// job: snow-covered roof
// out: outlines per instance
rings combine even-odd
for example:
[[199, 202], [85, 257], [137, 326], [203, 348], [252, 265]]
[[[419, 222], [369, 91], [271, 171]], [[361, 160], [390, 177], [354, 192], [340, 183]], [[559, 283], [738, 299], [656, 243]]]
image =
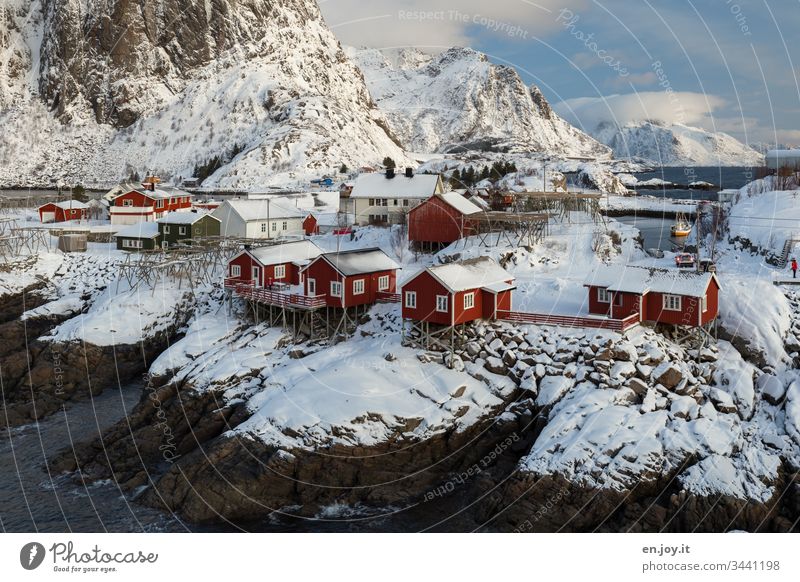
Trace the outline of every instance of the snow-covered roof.
[[584, 286], [593, 286], [606, 288], [611, 291], [641, 294], [645, 294], [651, 292], [672, 294], [693, 297], [704, 297], [712, 278], [718, 281], [713, 273], [700, 273], [690, 270], [656, 268], [643, 266], [619, 264], [620, 265], [605, 265], [598, 267], [586, 281]]
[[400, 269], [400, 266], [379, 248], [368, 248], [324, 254], [320, 256], [343, 275], [348, 276]]
[[119, 238], [156, 238], [159, 234], [158, 224], [154, 222], [140, 222], [142, 223], [135, 224], [116, 232], [115, 236]]
[[276, 265], [280, 264], [289, 263], [304, 265], [324, 253], [319, 247], [312, 242], [307, 240], [301, 240], [303, 241], [289, 242], [278, 245], [258, 248], [246, 251], [264, 266]]
[[506, 285], [508, 281], [513, 281], [514, 277], [499, 265], [496, 261], [489, 257], [478, 257], [473, 259], [427, 268], [427, 271], [451, 292], [458, 292], [472, 289], [485, 288], [494, 291], [494, 289], [505, 290], [501, 285]]
[[482, 209], [474, 203], [460, 194], [453, 192], [443, 193], [438, 195], [443, 201], [462, 214], [467, 216], [481, 212]]
[[270, 220], [288, 218], [305, 218], [308, 212], [299, 209], [290, 201], [284, 198], [274, 198], [272, 199], [240, 200], [232, 200], [224, 202], [222, 206], [228, 205], [235, 212], [246, 222], [261, 221], [269, 219]]
[[209, 215], [205, 213], [193, 212], [170, 212], [157, 221], [158, 223], [165, 224], [170, 224], [191, 225], [195, 223], [205, 216], [218, 220], [218, 218]]
[[52, 204], [62, 209], [68, 210], [71, 209], [87, 209], [88, 205], [76, 200], [67, 200], [65, 201], [61, 201], [48, 203], [41, 206], [40, 208]]
[[355, 182], [350, 198], [382, 198], [405, 199], [426, 199], [432, 196], [436, 191], [439, 180], [439, 174], [415, 174], [411, 177], [407, 177], [402, 172], [398, 172], [393, 179], [388, 178], [382, 173], [372, 173], [360, 175]]

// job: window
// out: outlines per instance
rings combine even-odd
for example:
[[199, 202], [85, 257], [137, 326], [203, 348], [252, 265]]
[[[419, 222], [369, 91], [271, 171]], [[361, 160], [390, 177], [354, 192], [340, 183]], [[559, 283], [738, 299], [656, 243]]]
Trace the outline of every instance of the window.
[[373, 198], [369, 198], [369, 206], [375, 206], [375, 199]]
[[164, 201], [163, 199], [159, 199], [158, 201], [157, 199], [156, 207], [159, 208], [163, 208], [164, 206]]
[[239, 278], [241, 275], [241, 266], [239, 265], [231, 265], [230, 272], [230, 276], [235, 278]]
[[682, 301], [681, 296], [673, 295], [663, 295], [663, 309], [670, 311], [681, 311]]
[[382, 276], [378, 278], [378, 291], [388, 291], [389, 288], [390, 278], [387, 274], [386, 276]]
[[170, 234], [170, 226], [168, 225], [164, 225], [164, 231], [163, 229], [164, 234]]
[[186, 235], [186, 227], [184, 226], [179, 226], [179, 235]]
[[283, 221], [282, 224], [282, 230], [284, 231], [288, 230], [288, 223], [287, 221]]
[[267, 225], [266, 223], [262, 223], [261, 226], [261, 232], [263, 233], [267, 232]]
[[408, 207], [410, 205], [410, 201], [408, 199], [404, 199], [403, 201], [403, 205], [404, 207]]
[[169, 247], [169, 242], [167, 241], [162, 241], [161, 245], [162, 247], [162, 249], [168, 249]]
[[342, 283], [337, 281], [332, 281], [330, 284], [330, 293], [332, 297], [342, 298]]
[[611, 303], [611, 293], [605, 288], [598, 288], [597, 293], [597, 299], [599, 303]]
[[316, 296], [316, 283], [315, 279], [310, 278], [307, 280], [308, 284], [308, 295], [314, 297], [312, 296]]
[[365, 283], [363, 279], [353, 281], [353, 295], [359, 295], [364, 294], [365, 290]]
[[416, 309], [417, 305], [417, 293], [412, 291], [407, 291], [405, 294], [405, 308]]
[[705, 313], [708, 311], [708, 297], [706, 294], [702, 299], [702, 312]]
[[450, 310], [448, 310], [449, 297], [446, 295], [436, 295], [436, 312], [442, 312], [446, 313]]
[[393, 201], [393, 206], [398, 206], [399, 204], [398, 205], [398, 201], [399, 200], [395, 199]]
[[474, 307], [475, 305], [475, 294], [473, 293], [469, 293], [465, 295], [464, 296], [464, 309], [470, 309]]
[[274, 278], [279, 279], [283, 279], [286, 275], [286, 266], [284, 265], [278, 265], [274, 267]]
[[125, 207], [129, 207], [133, 206], [133, 201], [129, 199], [126, 199], [122, 201], [122, 205]]
[[141, 240], [129, 239], [123, 239], [122, 244], [122, 248], [133, 248], [138, 249], [143, 247], [143, 244]]
[[277, 231], [277, 223], [275, 222], [274, 221], [271, 225], [271, 229], [274, 233], [275, 232]]

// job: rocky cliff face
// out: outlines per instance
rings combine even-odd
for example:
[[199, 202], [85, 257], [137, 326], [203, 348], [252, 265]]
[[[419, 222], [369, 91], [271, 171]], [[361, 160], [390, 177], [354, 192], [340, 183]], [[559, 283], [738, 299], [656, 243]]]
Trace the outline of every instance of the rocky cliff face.
[[486, 55], [471, 49], [452, 48], [433, 58], [413, 50], [383, 52], [373, 49], [351, 49], [347, 52], [363, 70], [372, 96], [390, 120], [393, 129], [407, 149], [423, 153], [474, 150], [542, 152], [572, 156], [607, 156], [609, 150], [556, 115], [538, 88], [526, 86], [516, 71], [509, 67], [492, 64]]
[[323, 173], [346, 162], [350, 167], [379, 161], [388, 154], [403, 164], [405, 155], [385, 129], [387, 125], [374, 106], [359, 70], [349, 61], [312, 0], [277, 2], [217, 0], [187, 4], [175, 0], [106, 2], [99, 0], [46, 0], [41, 4], [16, 0], [0, 21], [0, 44], [18, 47], [0, 70], [0, 119], [10, 130], [2, 135], [0, 184], [100, 183], [117, 181], [132, 170], [153, 170], [174, 178], [191, 176], [195, 166], [219, 157], [223, 166], [208, 185], [250, 187], [290, 181], [290, 174]]

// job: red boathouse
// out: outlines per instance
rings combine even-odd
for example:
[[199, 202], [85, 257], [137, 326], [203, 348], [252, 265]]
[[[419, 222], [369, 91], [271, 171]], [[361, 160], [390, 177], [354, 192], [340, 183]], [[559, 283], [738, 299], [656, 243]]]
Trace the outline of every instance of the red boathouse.
[[88, 205], [76, 200], [66, 200], [68, 201], [52, 202], [43, 205], [38, 208], [38, 210], [42, 224], [63, 222], [75, 220], [82, 220], [87, 217]]
[[474, 234], [474, 227], [469, 217], [481, 213], [481, 208], [455, 191], [443, 194], [436, 194], [411, 210], [408, 216], [409, 241], [421, 247], [430, 248], [446, 246], [458, 240]]
[[303, 240], [294, 242], [289, 242], [278, 245], [261, 247], [253, 249], [246, 249], [229, 261], [228, 268], [228, 276], [225, 282], [225, 287], [234, 288], [238, 284], [251, 284], [258, 288], [268, 287], [272, 283], [278, 283], [297, 286], [302, 284], [301, 270], [324, 252], [311, 241]]

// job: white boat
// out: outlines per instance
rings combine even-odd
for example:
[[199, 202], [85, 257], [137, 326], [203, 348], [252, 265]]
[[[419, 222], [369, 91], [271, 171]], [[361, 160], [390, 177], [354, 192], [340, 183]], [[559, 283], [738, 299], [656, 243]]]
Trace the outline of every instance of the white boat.
[[679, 213], [676, 222], [671, 228], [671, 233], [673, 237], [688, 237], [692, 230], [692, 225], [688, 221], [683, 213]]

